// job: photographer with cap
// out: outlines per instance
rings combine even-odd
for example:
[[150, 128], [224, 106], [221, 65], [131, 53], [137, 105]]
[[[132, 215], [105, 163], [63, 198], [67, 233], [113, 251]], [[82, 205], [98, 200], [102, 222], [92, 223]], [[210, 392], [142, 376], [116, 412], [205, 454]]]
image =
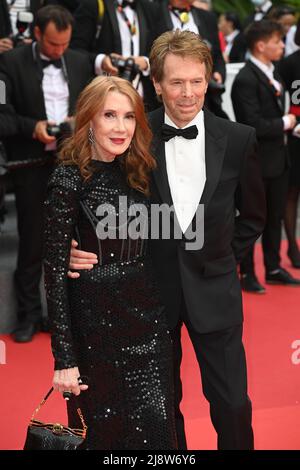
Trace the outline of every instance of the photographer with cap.
[[78, 95], [88, 82], [92, 74], [88, 58], [82, 54], [68, 49], [72, 31], [73, 18], [69, 11], [60, 6], [50, 5], [38, 10], [34, 30], [35, 42], [4, 53], [0, 56], [0, 80], [4, 81], [6, 86], [6, 104], [0, 106], [0, 139], [4, 141], [8, 157], [15, 192], [18, 223], [19, 245], [15, 284], [18, 308], [18, 319], [20, 323], [13, 336], [16, 342], [29, 342], [41, 326], [42, 312], [39, 286], [41, 274], [43, 243], [42, 234], [43, 204], [47, 183], [52, 170], [56, 152], [57, 140], [53, 132], [53, 126], [70, 121]]

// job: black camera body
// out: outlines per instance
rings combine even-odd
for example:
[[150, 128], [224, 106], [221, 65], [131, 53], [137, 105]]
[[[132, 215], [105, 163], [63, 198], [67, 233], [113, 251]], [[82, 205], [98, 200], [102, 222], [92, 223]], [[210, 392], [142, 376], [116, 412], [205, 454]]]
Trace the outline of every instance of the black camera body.
[[57, 125], [47, 125], [47, 133], [51, 136], [55, 137], [58, 140], [64, 139], [71, 136], [72, 132], [72, 128], [69, 122], [62, 122], [61, 124]]
[[213, 79], [212, 78], [209, 82], [208, 87], [211, 93], [219, 95], [223, 94], [225, 91], [225, 86], [223, 83], [219, 83]]
[[128, 57], [127, 59], [117, 58], [111, 55], [110, 56], [110, 60], [111, 58], [112, 65], [118, 69], [118, 76], [128, 81], [132, 82], [140, 71], [139, 67], [137, 65], [132, 57]]

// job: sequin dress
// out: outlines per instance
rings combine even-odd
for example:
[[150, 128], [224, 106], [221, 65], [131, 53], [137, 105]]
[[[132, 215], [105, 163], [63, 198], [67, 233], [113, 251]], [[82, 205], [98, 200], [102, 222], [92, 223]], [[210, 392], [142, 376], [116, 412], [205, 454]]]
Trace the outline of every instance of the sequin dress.
[[[117, 158], [111, 163], [92, 161], [94, 169], [93, 177], [84, 185], [77, 166], [59, 166], [55, 171], [49, 184], [46, 206], [45, 275], [48, 311], [52, 332], [52, 349], [55, 361], [55, 370], [79, 366], [80, 375], [88, 377], [89, 389], [68, 403], [69, 426], [80, 427], [75, 406], [80, 406], [88, 428], [85, 448], [113, 450], [134, 449], [176, 449], [173, 395], [172, 349], [163, 308], [159, 300], [150, 258], [147, 252], [145, 239], [100, 239], [95, 234], [100, 219], [96, 215], [98, 206], [104, 203], [109, 204], [108, 211], [116, 215], [126, 209], [119, 207], [120, 195], [127, 197], [127, 208], [133, 204], [148, 204], [142, 194], [128, 187], [120, 162]], [[81, 248], [98, 254], [99, 264], [91, 270], [83, 270], [79, 279], [67, 279], [71, 237], [78, 239]]]

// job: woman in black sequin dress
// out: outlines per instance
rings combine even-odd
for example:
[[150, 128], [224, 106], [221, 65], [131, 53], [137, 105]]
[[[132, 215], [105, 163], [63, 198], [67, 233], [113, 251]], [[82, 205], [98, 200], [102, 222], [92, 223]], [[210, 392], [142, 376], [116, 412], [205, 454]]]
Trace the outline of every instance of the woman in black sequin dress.
[[[74, 136], [66, 142], [61, 152], [62, 162], [55, 171], [49, 185], [46, 207], [46, 238], [45, 273], [48, 309], [52, 333], [52, 348], [55, 361], [54, 388], [60, 392], [71, 391], [75, 396], [68, 403], [69, 426], [80, 427], [75, 407], [80, 406], [88, 428], [85, 449], [176, 449], [173, 397], [172, 350], [163, 307], [160, 303], [151, 264], [144, 237], [124, 236], [124, 228], [133, 221], [125, 215], [133, 204], [141, 204], [148, 209], [149, 172], [156, 165], [148, 150], [151, 137], [144, 114], [142, 100], [128, 82], [118, 78], [98, 77], [83, 92], [78, 102]], [[91, 270], [84, 270], [77, 280], [67, 280], [70, 247], [72, 236], [77, 239], [82, 250], [97, 252], [99, 263]], [[109, 217], [110, 235], [105, 239], [101, 231]], [[79, 375], [86, 376], [88, 385], [78, 385]], [[104, 218], [99, 217], [99, 208], [107, 207]]]

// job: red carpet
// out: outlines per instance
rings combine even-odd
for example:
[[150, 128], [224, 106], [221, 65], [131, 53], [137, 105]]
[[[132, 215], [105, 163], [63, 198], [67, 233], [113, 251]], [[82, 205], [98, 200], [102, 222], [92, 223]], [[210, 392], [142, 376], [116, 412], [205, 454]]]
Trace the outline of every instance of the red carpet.
[[[249, 391], [252, 400], [256, 449], [300, 449], [300, 435], [299, 431], [300, 411], [300, 288], [276, 286], [267, 286], [267, 295], [244, 295], [244, 311], [245, 315], [244, 340], [248, 363]], [[32, 343], [21, 345], [15, 344], [6, 335], [1, 338], [6, 347], [6, 364], [0, 365], [0, 400], [1, 420], [0, 449], [21, 449], [24, 442], [26, 426], [33, 411], [50, 386], [52, 378], [52, 360], [50, 352], [49, 336], [45, 334], [38, 334]], [[184, 394], [183, 411], [186, 418], [186, 430], [190, 449], [216, 449], [216, 436], [209, 419], [208, 406], [201, 392], [200, 378], [191, 345], [184, 331], [184, 356], [182, 374], [184, 385]], [[41, 419], [66, 421], [63, 399], [56, 393], [40, 415]], [[258, 276], [262, 282], [264, 277], [261, 261], [260, 246], [257, 251]], [[290, 269], [289, 261], [284, 258], [282, 265], [300, 278], [300, 271]]]

